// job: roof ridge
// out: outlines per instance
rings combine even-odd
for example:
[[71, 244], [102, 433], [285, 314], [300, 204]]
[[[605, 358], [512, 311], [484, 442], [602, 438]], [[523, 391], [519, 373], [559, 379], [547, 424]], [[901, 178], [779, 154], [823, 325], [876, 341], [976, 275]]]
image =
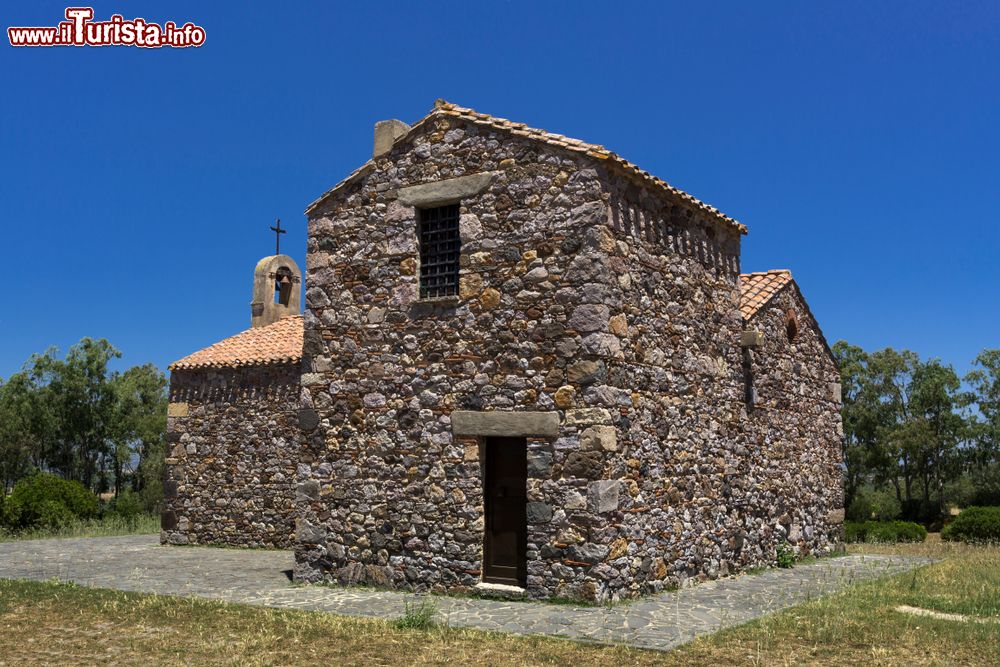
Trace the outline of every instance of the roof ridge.
[[[583, 152], [593, 157], [605, 159], [632, 175], [668, 191], [716, 217], [721, 222], [736, 229], [741, 233], [747, 233], [746, 226], [717, 209], [644, 170], [601, 145], [590, 143], [556, 134], [543, 129], [530, 127], [523, 123], [510, 121], [506, 119], [492, 116], [439, 99], [427, 117], [439, 113], [465, 119], [464, 114], [475, 116], [477, 120], [488, 123], [493, 126], [510, 131], [518, 135], [541, 139], [549, 143], [579, 152]], [[414, 125], [420, 124], [426, 117]]]
[[739, 275], [742, 277], [759, 276], [775, 274], [786, 274], [790, 275], [792, 274], [791, 270], [787, 269], [770, 269], [770, 270], [742, 273]]
[[[673, 186], [625, 159], [601, 145], [590, 143], [538, 128], [533, 128], [524, 123], [516, 122], [482, 113], [467, 107], [463, 107], [439, 98], [430, 112], [413, 124], [397, 141], [409, 135], [433, 117], [444, 115], [510, 132], [515, 135], [542, 141], [552, 145], [597, 159], [605, 160], [630, 176], [665, 190], [714, 217], [717, 221], [742, 233], [747, 234], [747, 227], [718, 209]], [[307, 214], [338, 189], [360, 175], [373, 161], [369, 160], [310, 204], [306, 210]]]

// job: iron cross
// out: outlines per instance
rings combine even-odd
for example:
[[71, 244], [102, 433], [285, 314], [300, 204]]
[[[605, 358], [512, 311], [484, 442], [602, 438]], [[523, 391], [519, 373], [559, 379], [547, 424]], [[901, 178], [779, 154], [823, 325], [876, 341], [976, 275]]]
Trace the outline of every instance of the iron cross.
[[280, 254], [280, 235], [287, 233], [287, 230], [281, 229], [281, 223], [280, 218], [276, 220], [276, 226], [271, 226], [270, 229], [276, 233], [276, 248], [275, 255]]

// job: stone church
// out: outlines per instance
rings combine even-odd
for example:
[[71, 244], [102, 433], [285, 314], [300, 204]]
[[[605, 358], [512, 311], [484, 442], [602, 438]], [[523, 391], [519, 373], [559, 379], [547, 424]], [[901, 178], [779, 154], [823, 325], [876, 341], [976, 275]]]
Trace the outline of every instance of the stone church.
[[172, 364], [162, 542], [294, 548], [296, 581], [358, 583], [414, 590], [469, 590], [612, 601], [773, 563], [780, 547], [821, 555], [839, 547], [842, 528], [840, 384], [830, 349], [789, 271], [740, 274], [742, 224], [604, 148], [441, 101], [413, 126], [394, 120], [376, 123], [373, 157], [309, 206], [305, 275], [288, 255], [266, 256], [255, 269], [251, 328]]

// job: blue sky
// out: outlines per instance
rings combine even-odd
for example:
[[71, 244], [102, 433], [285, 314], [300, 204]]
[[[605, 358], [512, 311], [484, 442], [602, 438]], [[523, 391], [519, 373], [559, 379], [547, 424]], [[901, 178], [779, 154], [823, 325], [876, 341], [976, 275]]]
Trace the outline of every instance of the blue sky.
[[[373, 122], [392, 117], [411, 122], [424, 115], [438, 98], [601, 144], [747, 224], [742, 269], [791, 268], [830, 342], [843, 338], [869, 349], [891, 346], [940, 357], [963, 373], [981, 348], [1000, 346], [1000, 4], [993, 2], [666, 3], [596, 2], [259, 3], [253, 2], [95, 2], [97, 20], [118, 13], [159, 23], [191, 21], [207, 29], [206, 45], [197, 49], [76, 48], [20, 49], [0, 45], [0, 248], [6, 249], [6, 302], [0, 310], [0, 377], [16, 371], [28, 355], [54, 344], [63, 350], [83, 336], [106, 337], [124, 352], [123, 365], [151, 362], [161, 366], [248, 326], [252, 268], [258, 258], [274, 250], [270, 224], [279, 216], [290, 231], [282, 243], [304, 263], [305, 206], [370, 156]], [[3, 26], [57, 24], [66, 4], [36, 1], [3, 7]]]

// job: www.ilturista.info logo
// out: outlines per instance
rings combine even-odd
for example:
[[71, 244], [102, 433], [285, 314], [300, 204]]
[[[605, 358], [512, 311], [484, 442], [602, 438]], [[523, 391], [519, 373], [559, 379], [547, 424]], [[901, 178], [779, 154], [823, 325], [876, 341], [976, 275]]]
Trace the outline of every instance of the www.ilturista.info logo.
[[108, 21], [92, 21], [95, 11], [90, 7], [70, 7], [65, 10], [66, 21], [60, 21], [56, 27], [11, 27], [7, 29], [10, 45], [17, 47], [87, 46], [134, 46], [146, 48], [173, 47], [198, 47], [205, 43], [206, 30], [190, 22], [178, 27], [172, 20], [160, 25], [148, 22], [142, 18], [127, 20], [121, 15], [112, 15]]

